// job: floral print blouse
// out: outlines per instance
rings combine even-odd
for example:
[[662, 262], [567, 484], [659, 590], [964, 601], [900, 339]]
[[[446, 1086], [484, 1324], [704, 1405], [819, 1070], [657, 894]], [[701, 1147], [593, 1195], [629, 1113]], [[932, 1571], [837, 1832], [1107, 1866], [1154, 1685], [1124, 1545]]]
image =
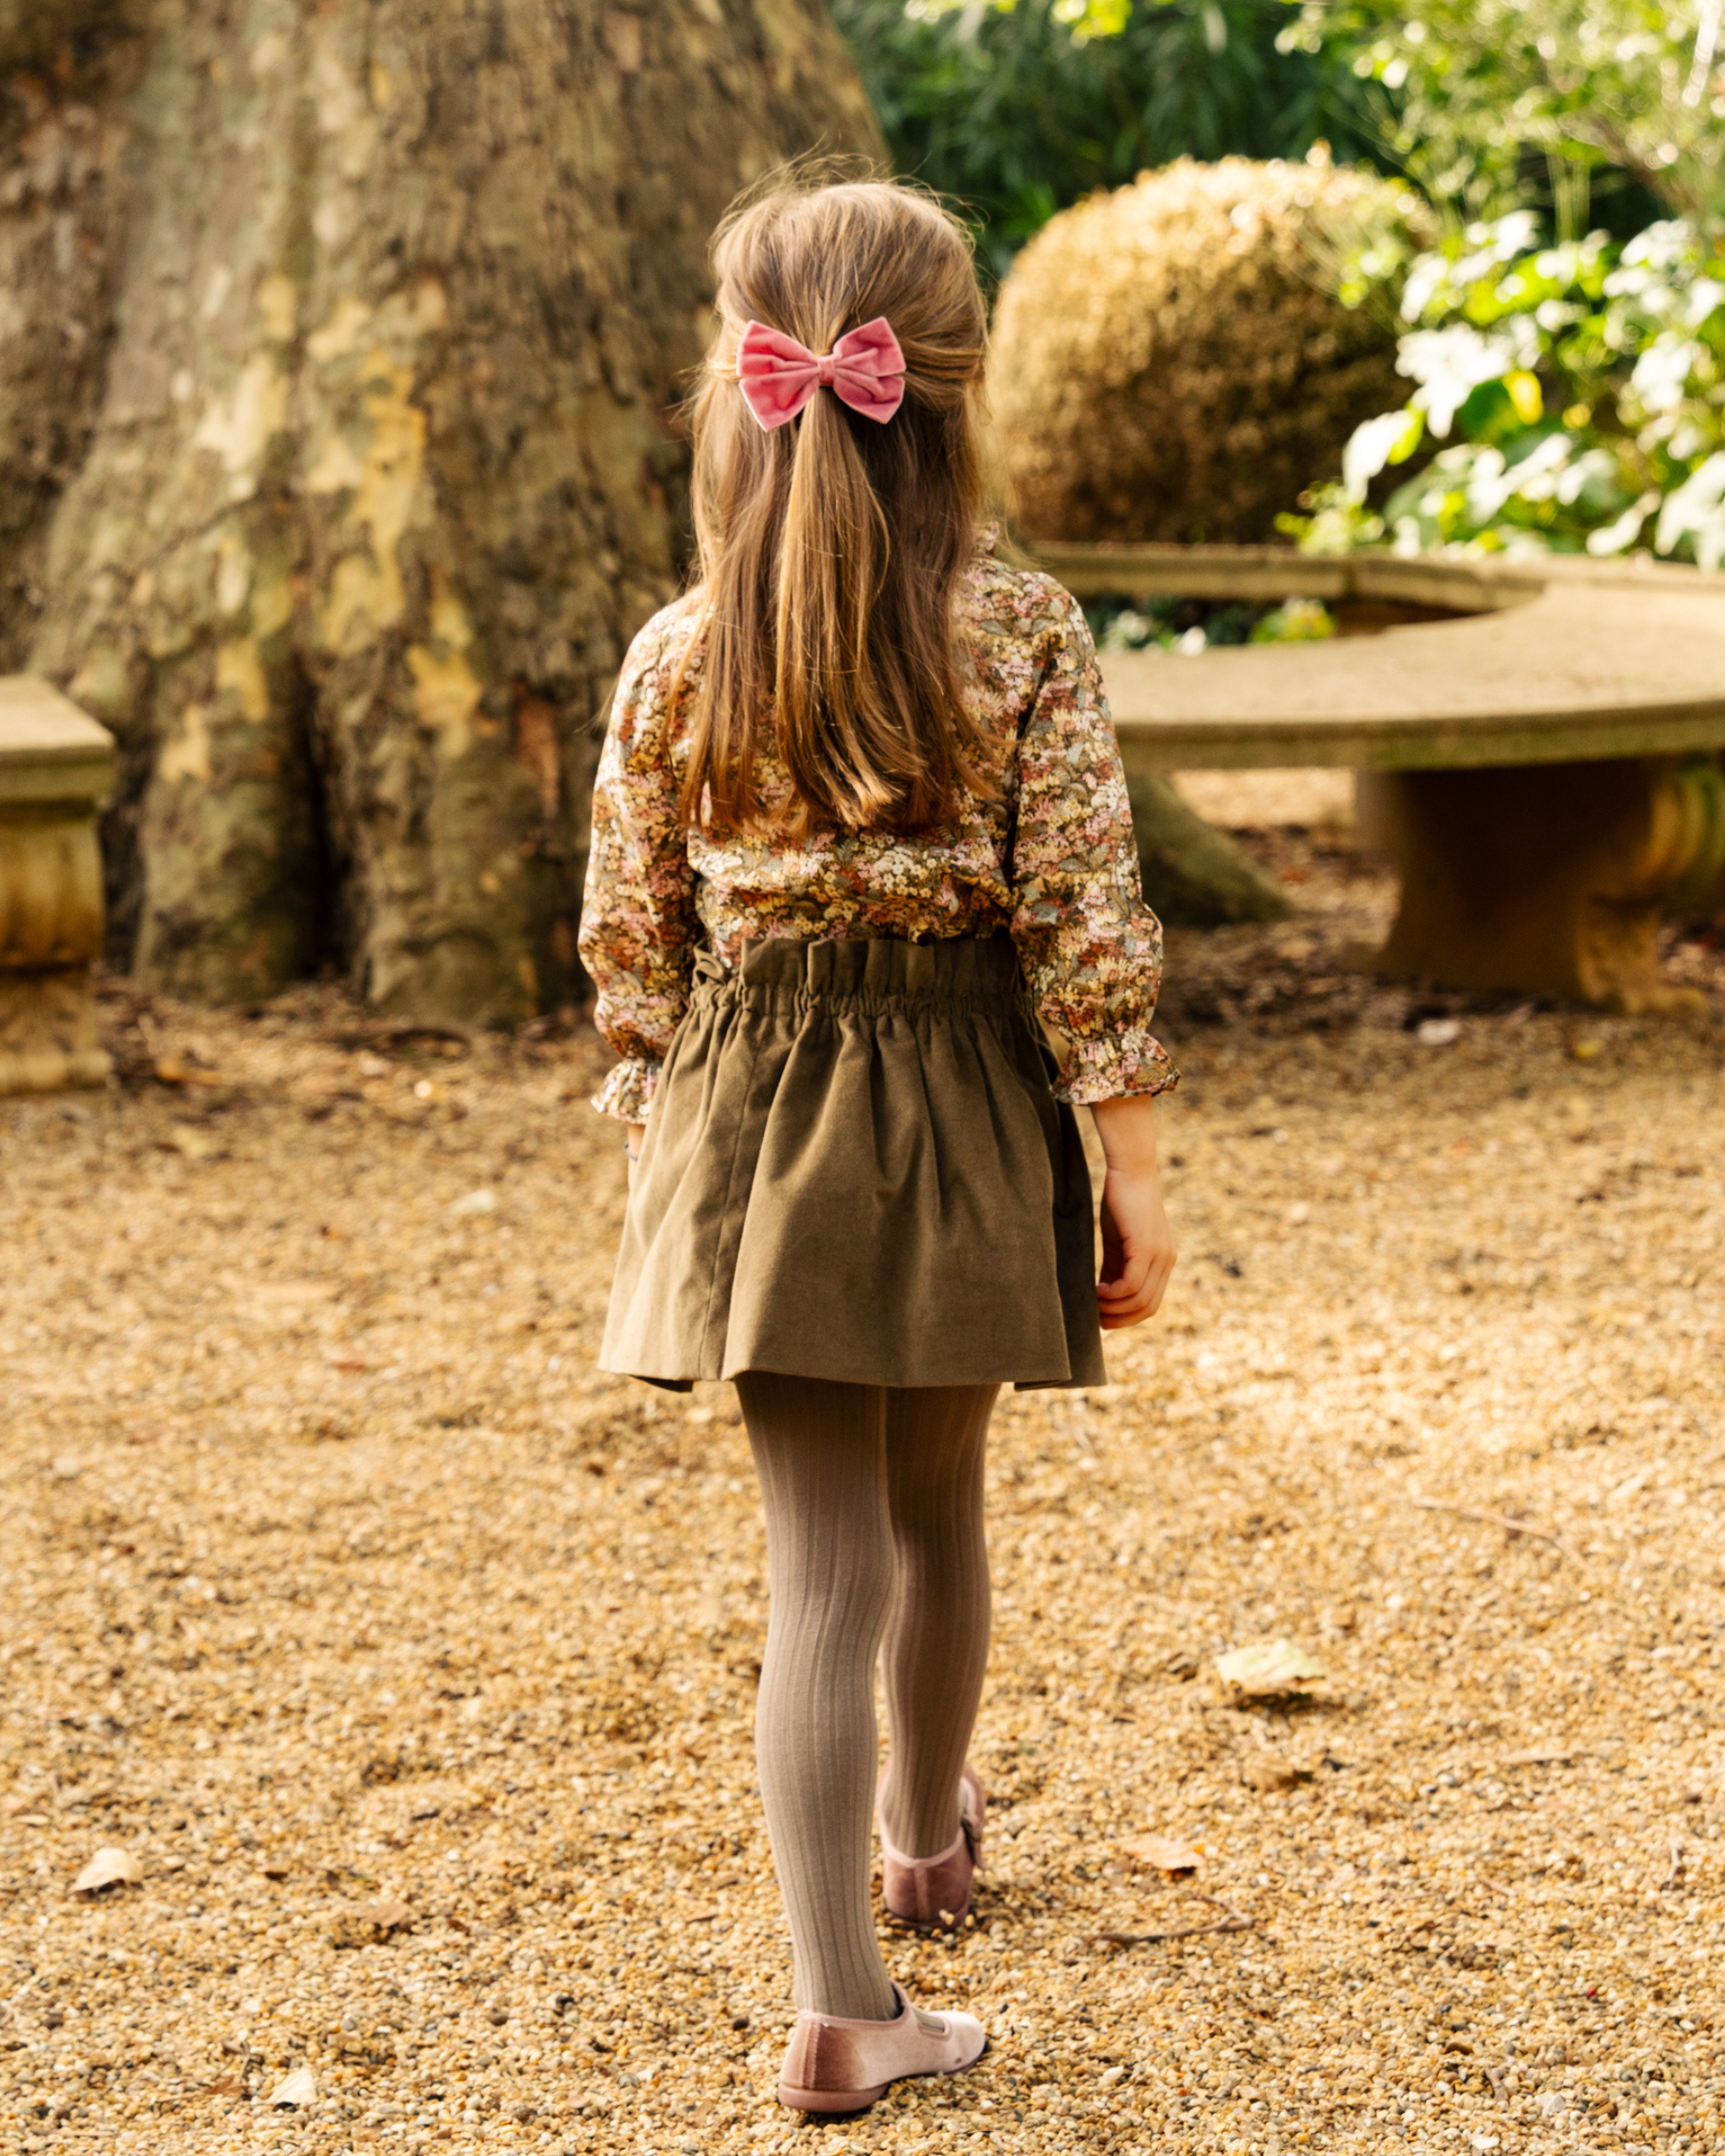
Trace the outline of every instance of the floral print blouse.
[[[688, 998], [695, 952], [703, 945], [733, 965], [745, 941], [770, 937], [928, 939], [1012, 934], [1036, 1011], [1065, 1050], [1057, 1094], [1074, 1105], [1165, 1089], [1176, 1074], [1150, 1030], [1162, 972], [1162, 928], [1143, 899], [1125, 779], [1088, 625], [1076, 601], [1051, 578], [999, 562], [989, 534], [959, 588], [959, 642], [971, 668], [966, 698], [985, 743], [998, 801], [968, 794], [954, 821], [933, 832], [823, 833], [804, 841], [756, 833], [710, 835], [684, 825], [677, 814], [687, 740], [670, 694], [686, 651], [685, 695], [698, 677], [702, 608], [697, 591], [661, 609], [635, 637], [621, 672], [593, 795], [592, 837], [578, 949], [599, 991], [595, 1022], [620, 1058], [593, 1105], [626, 1123], [643, 1121]], [[767, 741], [756, 762], [764, 798], [790, 791], [789, 774]]]

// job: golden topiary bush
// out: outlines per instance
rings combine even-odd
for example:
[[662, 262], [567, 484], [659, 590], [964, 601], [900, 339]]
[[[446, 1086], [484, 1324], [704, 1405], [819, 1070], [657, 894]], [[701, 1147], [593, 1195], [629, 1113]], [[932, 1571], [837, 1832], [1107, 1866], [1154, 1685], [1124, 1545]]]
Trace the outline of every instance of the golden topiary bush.
[[1358, 423], [1405, 400], [1389, 324], [1334, 297], [1334, 268], [1351, 241], [1418, 216], [1409, 191], [1347, 168], [1230, 158], [1209, 166], [1185, 158], [1111, 194], [1100, 194], [1054, 218], [1020, 254], [999, 296], [989, 383], [1013, 516], [1029, 539], [1250, 542], [1272, 538], [1276, 513], [1293, 509], [1302, 489], [1339, 467], [1343, 447]]

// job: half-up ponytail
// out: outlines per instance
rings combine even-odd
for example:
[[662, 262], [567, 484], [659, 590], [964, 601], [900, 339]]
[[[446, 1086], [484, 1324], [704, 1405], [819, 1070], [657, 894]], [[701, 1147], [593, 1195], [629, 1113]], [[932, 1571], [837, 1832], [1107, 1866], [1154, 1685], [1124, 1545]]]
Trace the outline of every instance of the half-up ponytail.
[[[955, 587], [975, 545], [982, 485], [970, 402], [983, 361], [984, 317], [966, 234], [930, 198], [893, 184], [866, 182], [770, 194], [730, 216], [715, 242], [722, 327], [695, 399], [694, 513], [707, 618], [683, 797], [684, 814], [711, 828], [913, 829], [944, 819], [971, 775], [978, 741], [963, 701], [952, 623]], [[905, 356], [905, 401], [887, 423], [851, 411], [830, 389], [817, 389], [793, 421], [767, 431], [755, 419], [737, 385], [736, 352], [743, 328], [755, 319], [824, 356], [845, 333], [883, 315]], [[763, 798], [755, 745], [769, 726], [792, 783], [792, 800]]]

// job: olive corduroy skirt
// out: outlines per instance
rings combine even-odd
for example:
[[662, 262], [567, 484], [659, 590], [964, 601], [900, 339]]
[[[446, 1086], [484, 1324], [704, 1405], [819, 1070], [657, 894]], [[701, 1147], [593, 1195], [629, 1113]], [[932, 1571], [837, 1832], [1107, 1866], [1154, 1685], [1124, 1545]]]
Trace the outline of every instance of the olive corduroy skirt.
[[747, 945], [735, 970], [702, 952], [689, 1006], [662, 1071], [627, 1214], [600, 1366], [677, 1389], [749, 1370], [897, 1387], [1009, 1383], [1027, 1388], [1105, 1383], [1095, 1296], [1095, 1248], [1091, 1182], [1074, 1113], [1052, 1095], [1053, 1060], [1037, 1036], [1012, 942], [1001, 939], [768, 941]]

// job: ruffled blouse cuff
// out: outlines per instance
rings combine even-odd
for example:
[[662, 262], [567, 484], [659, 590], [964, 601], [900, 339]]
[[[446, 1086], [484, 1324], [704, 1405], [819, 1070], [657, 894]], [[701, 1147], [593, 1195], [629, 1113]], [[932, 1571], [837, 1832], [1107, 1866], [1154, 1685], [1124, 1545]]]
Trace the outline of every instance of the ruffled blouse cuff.
[[1060, 1077], [1053, 1088], [1057, 1098], [1073, 1106], [1136, 1095], [1159, 1093], [1178, 1084], [1178, 1073], [1162, 1047], [1144, 1027], [1131, 1027], [1103, 1038], [1067, 1039], [1068, 1055]]
[[597, 1112], [626, 1124], [638, 1124], [645, 1121], [663, 1067], [662, 1061], [630, 1057], [619, 1062], [610, 1073], [600, 1089], [592, 1098], [592, 1105]]

